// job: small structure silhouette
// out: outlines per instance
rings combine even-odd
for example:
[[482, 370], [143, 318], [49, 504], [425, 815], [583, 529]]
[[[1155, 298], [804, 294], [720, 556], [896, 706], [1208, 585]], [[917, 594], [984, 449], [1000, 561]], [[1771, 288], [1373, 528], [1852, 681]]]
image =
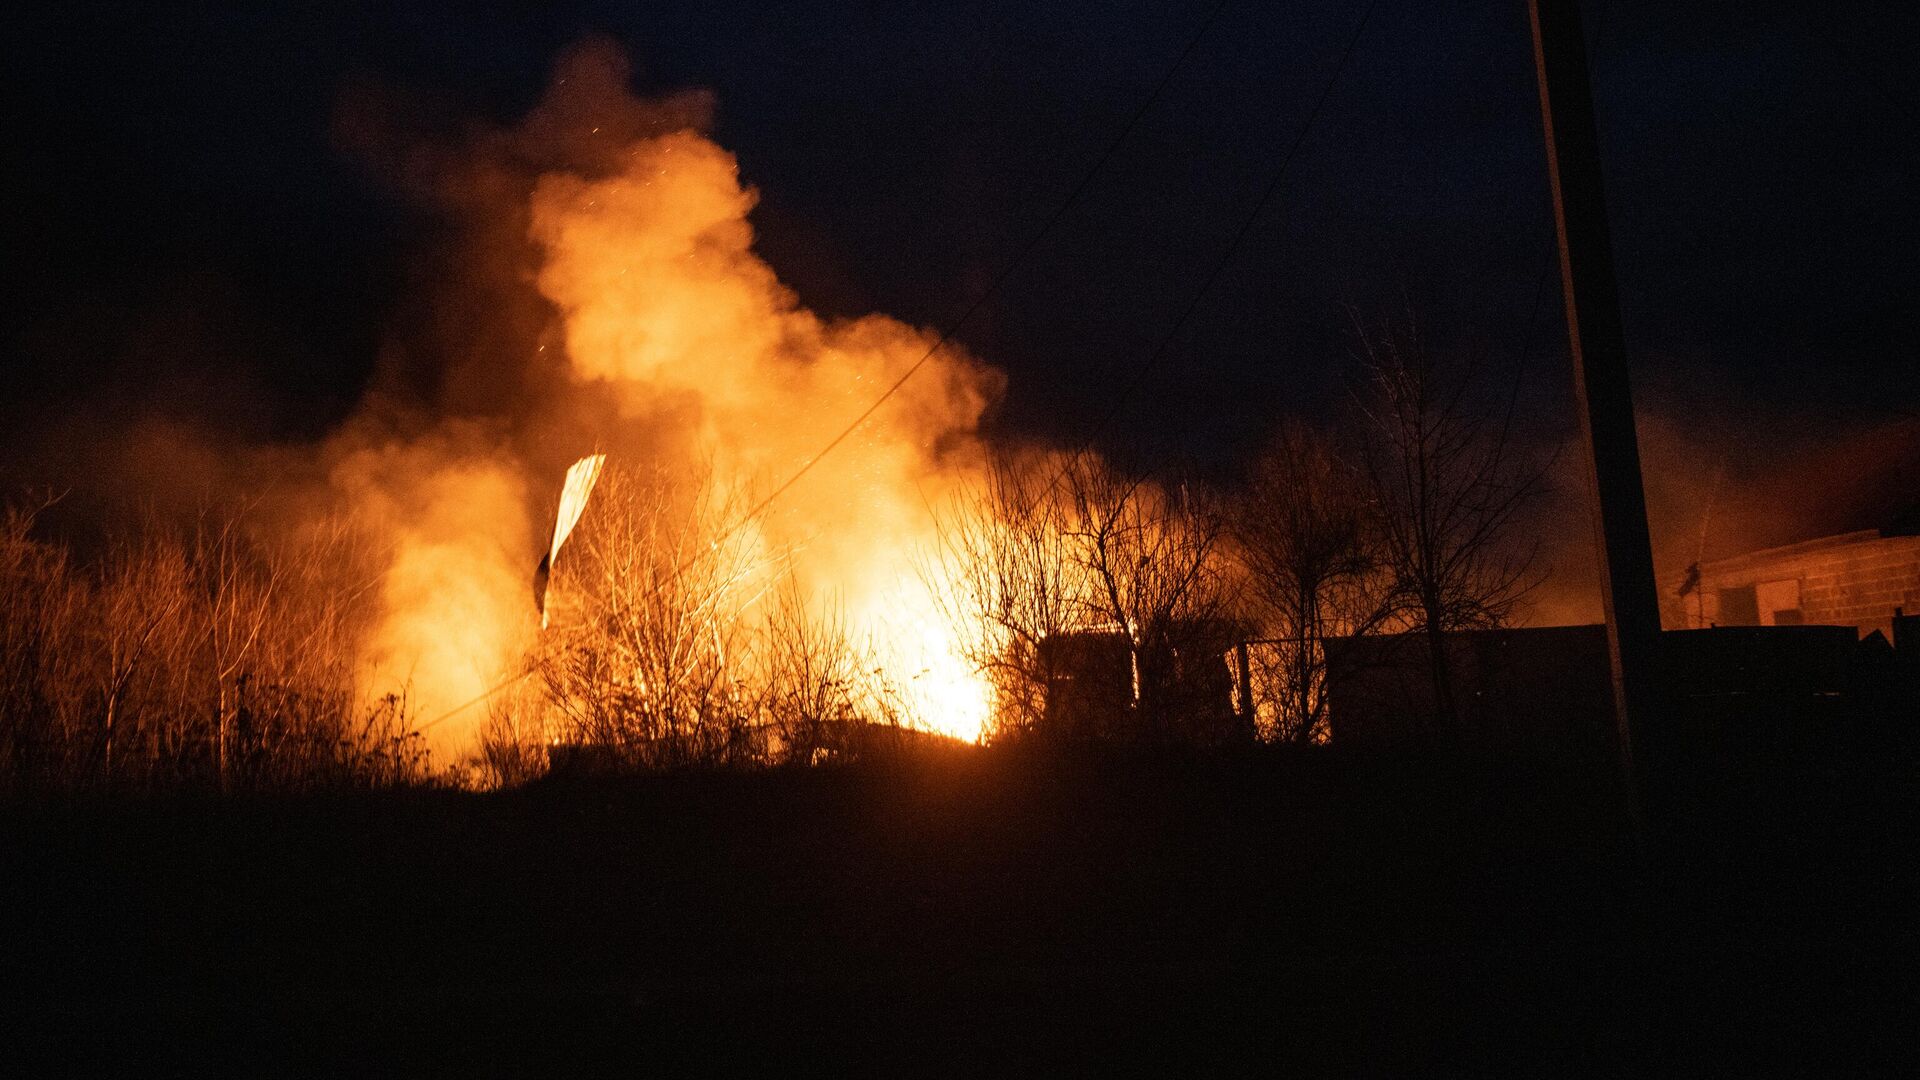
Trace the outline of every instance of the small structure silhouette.
[[1177, 742], [1208, 746], [1253, 741], [1253, 717], [1237, 705], [1234, 643], [1244, 640], [1246, 629], [1224, 620], [1183, 622], [1150, 640], [1135, 655], [1127, 635], [1116, 627], [1052, 635], [1040, 644], [1042, 669], [1049, 672], [1039, 733], [1045, 737], [1064, 741]]
[[[1332, 638], [1325, 643], [1331, 741], [1338, 746], [1384, 746], [1436, 743], [1506, 749], [1605, 747], [1613, 737], [1607, 646], [1603, 626], [1455, 631], [1444, 636], [1457, 684], [1456, 715], [1443, 716], [1434, 706], [1427, 639], [1422, 635], [1406, 634]], [[1799, 740], [1857, 736], [1913, 704], [1915, 662], [1920, 640], [1911, 617], [1899, 616], [1901, 650], [1876, 631], [1863, 641], [1850, 626], [1748, 626], [1665, 632], [1660, 640], [1665, 709], [1653, 722], [1663, 735], [1690, 743], [1762, 742], [1781, 747]]]
[[1681, 588], [1688, 627], [1822, 625], [1855, 627], [1862, 635], [1878, 630], [1891, 636], [1897, 611], [1920, 612], [1920, 521], [1910, 514], [1883, 527], [1835, 535], [1746, 553], [1697, 565]]

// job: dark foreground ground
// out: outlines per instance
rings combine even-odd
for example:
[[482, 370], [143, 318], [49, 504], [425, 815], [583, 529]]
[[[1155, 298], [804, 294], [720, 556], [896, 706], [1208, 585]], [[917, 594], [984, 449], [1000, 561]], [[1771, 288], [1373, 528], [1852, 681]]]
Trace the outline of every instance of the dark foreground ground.
[[6, 807], [0, 842], [5, 990], [0, 1074], [636, 1075], [740, 1071], [898, 1075], [1169, 1071], [1322, 1074], [1912, 1075], [1916, 1007], [1913, 776], [1890, 760], [1689, 796], [1683, 822], [1647, 846], [1625, 844], [1606, 771], [1467, 760], [1265, 755], [1231, 759], [1086, 759], [979, 753], [839, 770], [559, 783], [503, 794], [402, 793], [285, 800]]

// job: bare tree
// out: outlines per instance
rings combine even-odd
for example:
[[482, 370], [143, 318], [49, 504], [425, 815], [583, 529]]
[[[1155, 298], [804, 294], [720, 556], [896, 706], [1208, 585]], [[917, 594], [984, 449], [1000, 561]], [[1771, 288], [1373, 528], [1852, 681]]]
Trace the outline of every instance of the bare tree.
[[220, 790], [230, 790], [237, 710], [244, 668], [254, 659], [277, 614], [283, 567], [273, 558], [249, 558], [239, 535], [239, 517], [233, 517], [211, 526], [204, 515], [195, 538], [194, 558], [207, 585], [198, 599], [204, 606], [205, 644], [215, 703], [213, 742], [214, 770]]
[[1151, 483], [1143, 472], [1123, 470], [1092, 454], [1080, 454], [1063, 472], [1061, 482], [1074, 526], [1075, 553], [1092, 583], [1093, 620], [1124, 636], [1134, 675], [1135, 735], [1158, 739], [1196, 736], [1205, 704], [1195, 693], [1208, 684], [1205, 674], [1226, 677], [1225, 652], [1234, 636], [1227, 624], [1228, 594], [1221, 571], [1222, 516], [1200, 490], [1184, 482], [1165, 487]]
[[1428, 643], [1437, 721], [1452, 724], [1458, 712], [1444, 635], [1449, 631], [1502, 625], [1538, 579], [1533, 570], [1538, 548], [1514, 535], [1522, 510], [1543, 491], [1544, 463], [1529, 460], [1513, 440], [1514, 395], [1501, 402], [1483, 397], [1478, 363], [1447, 364], [1427, 349], [1409, 320], [1408, 327], [1360, 335], [1366, 379], [1357, 406], [1362, 423], [1363, 469], [1376, 504], [1382, 554], [1393, 581], [1397, 606], [1410, 628], [1424, 633]]
[[1325, 638], [1373, 632], [1390, 618], [1392, 607], [1378, 529], [1359, 474], [1338, 454], [1325, 432], [1294, 420], [1282, 427], [1255, 463], [1245, 491], [1230, 513], [1236, 551], [1248, 580], [1248, 595], [1267, 629], [1270, 647], [1254, 654], [1261, 670], [1260, 686], [1272, 688], [1263, 713], [1264, 736], [1283, 742], [1310, 742], [1325, 736]]
[[[220, 571], [221, 559], [200, 558], [203, 634], [226, 647], [209, 650], [206, 666], [231, 675], [221, 683], [228, 698], [224, 785], [279, 790], [326, 785], [376, 786], [421, 782], [433, 765], [410, 711], [405, 687], [371, 702], [361, 701], [357, 678], [359, 649], [375, 611], [371, 599], [380, 581], [380, 545], [352, 518], [327, 516], [263, 539], [240, 527], [203, 530], [202, 551], [224, 542], [231, 569]], [[221, 703], [211, 702], [217, 720]]]
[[68, 789], [95, 786], [151, 790], [188, 785], [290, 789], [323, 785], [411, 783], [424, 775], [427, 761], [400, 694], [363, 708], [355, 697], [355, 657], [366, 606], [354, 580], [372, 581], [353, 530], [339, 521], [283, 531], [269, 541], [250, 534], [243, 516], [206, 516], [186, 534], [152, 522], [117, 539], [91, 567], [74, 568], [59, 549], [28, 537], [31, 515], [12, 514], [0, 539], [1, 584], [11, 617], [0, 643], [0, 674], [5, 683], [0, 719], [13, 783], [35, 788]]
[[7, 613], [0, 621], [0, 753], [6, 774], [0, 782], [25, 787], [39, 786], [71, 773], [70, 757], [78, 745], [84, 715], [73, 695], [60, 692], [78, 681], [68, 670], [78, 659], [77, 651], [68, 647], [87, 605], [84, 586], [63, 549], [33, 539], [32, 530], [37, 516], [56, 500], [49, 498], [27, 508], [10, 506], [0, 513], [0, 609]]
[[771, 598], [760, 651], [761, 663], [758, 678], [763, 694], [762, 704], [773, 732], [778, 735], [778, 758], [789, 764], [804, 765], [844, 758], [854, 751], [854, 733], [883, 711], [873, 708], [872, 694], [884, 680], [871, 657], [855, 646], [839, 607], [816, 612], [789, 575]]
[[165, 661], [175, 642], [176, 618], [184, 608], [188, 593], [186, 559], [177, 546], [163, 541], [144, 545], [130, 539], [117, 545], [101, 575], [94, 602], [100, 662], [95, 674], [101, 722], [101, 778], [110, 785], [131, 768], [145, 766], [141, 780], [151, 780], [158, 740], [166, 734], [163, 685], [170, 671]]
[[736, 507], [703, 476], [687, 480], [662, 474], [609, 469], [557, 570], [551, 594], [557, 617], [535, 661], [572, 739], [615, 753], [632, 764], [654, 766], [723, 764], [753, 758], [760, 710], [747, 676], [753, 660], [754, 622], [748, 611], [772, 588], [775, 567], [746, 530], [725, 531]]
[[[941, 565], [928, 575], [971, 660], [996, 687], [996, 738], [1044, 730], [1053, 736], [1133, 739], [1198, 736], [1207, 696], [1194, 691], [1209, 680], [1226, 687], [1227, 596], [1220, 567], [1222, 519], [1206, 496], [1182, 484], [1167, 488], [1086, 452], [1058, 458], [1001, 456], [978, 487], [941, 521]], [[1060, 696], [1071, 688], [1077, 703], [1067, 708]], [[1119, 672], [1103, 657], [1117, 648]]]
[[994, 456], [980, 482], [964, 491], [952, 507], [938, 517], [940, 547], [922, 573], [943, 615], [956, 632], [967, 661], [987, 676], [995, 695], [992, 737], [1017, 737], [1036, 730], [1044, 719], [1048, 690], [1060, 675], [1058, 651], [1045, 644], [1087, 628], [1095, 605], [1091, 577], [1084, 572], [1066, 500], [1057, 494], [1058, 467], [1051, 458], [1005, 453]]

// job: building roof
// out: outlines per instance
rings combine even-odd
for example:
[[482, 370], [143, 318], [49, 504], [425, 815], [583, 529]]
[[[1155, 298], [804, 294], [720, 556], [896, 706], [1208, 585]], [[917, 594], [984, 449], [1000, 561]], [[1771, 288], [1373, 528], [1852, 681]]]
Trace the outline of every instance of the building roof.
[[1886, 535], [1882, 529], [1866, 529], [1747, 552], [1702, 563], [1701, 568], [1705, 574], [1717, 574], [1797, 556], [1806, 555], [1878, 540]]

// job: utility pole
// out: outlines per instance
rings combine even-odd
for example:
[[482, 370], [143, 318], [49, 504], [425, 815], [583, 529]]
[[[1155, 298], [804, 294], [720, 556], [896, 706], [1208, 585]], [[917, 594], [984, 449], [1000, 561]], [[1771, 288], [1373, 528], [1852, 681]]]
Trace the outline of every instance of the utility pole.
[[1633, 758], [1646, 726], [1660, 708], [1660, 619], [1622, 325], [1606, 216], [1589, 73], [1578, 0], [1528, 0], [1576, 391], [1589, 454], [1591, 506], [1600, 554], [1602, 594], [1607, 626], [1621, 761], [1636, 817], [1640, 779]]

